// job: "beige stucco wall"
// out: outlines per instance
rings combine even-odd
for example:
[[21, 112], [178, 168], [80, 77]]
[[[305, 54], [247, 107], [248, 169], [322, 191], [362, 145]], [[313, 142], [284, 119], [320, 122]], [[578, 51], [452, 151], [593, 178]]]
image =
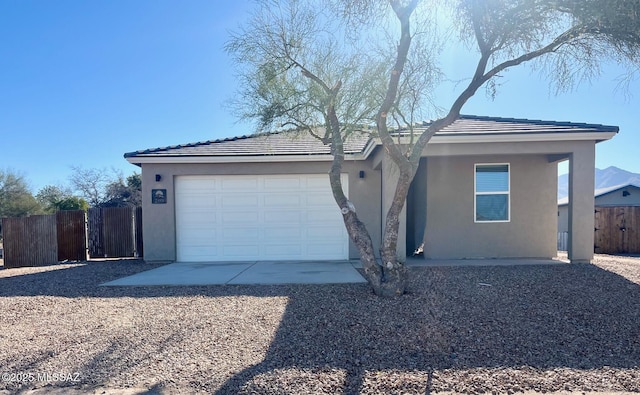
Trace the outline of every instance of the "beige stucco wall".
[[[211, 175], [278, 174], [328, 174], [330, 162], [275, 162], [265, 163], [184, 164], [142, 164], [144, 259], [150, 261], [175, 261], [176, 255], [174, 188], [174, 177], [181, 175]], [[360, 162], [345, 162], [343, 170], [349, 177], [349, 198], [354, 204], [361, 219], [368, 228], [375, 246], [380, 244], [380, 222], [381, 204], [380, 199], [381, 171], [372, 169], [370, 160]], [[167, 204], [151, 204], [151, 189], [167, 189]], [[354, 259], [359, 257], [356, 247], [351, 242], [349, 256]], [[359, 179], [359, 170], [365, 170], [365, 179]], [[162, 176], [160, 183], [155, 181], [156, 173]], [[327, 175], [327, 186], [329, 180]]]
[[[556, 223], [557, 165], [549, 161], [546, 155], [493, 155], [491, 156], [449, 156], [429, 157], [426, 162], [427, 192], [427, 224], [425, 230], [425, 259], [500, 258], [516, 257], [549, 258], [556, 256]], [[479, 163], [510, 163], [510, 193], [511, 217], [509, 222], [501, 223], [474, 223], [474, 185], [475, 169], [474, 165]]]

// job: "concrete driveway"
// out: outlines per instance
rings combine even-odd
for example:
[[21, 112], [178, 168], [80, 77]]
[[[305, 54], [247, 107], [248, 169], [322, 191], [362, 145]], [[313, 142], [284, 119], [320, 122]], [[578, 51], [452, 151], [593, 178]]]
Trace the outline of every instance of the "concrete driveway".
[[260, 262], [200, 263], [174, 263], [144, 272], [102, 284], [106, 286], [139, 286], [162, 285], [203, 285], [226, 284], [316, 284], [339, 283], [361, 283], [366, 281], [355, 268], [360, 261], [258, 261]]
[[[343, 283], [360, 283], [367, 282], [356, 269], [361, 267], [359, 260], [345, 260], [343, 261], [269, 261], [247, 262], [222, 262], [188, 263], [182, 262], [174, 263], [102, 284], [108, 286], [201, 285], [240, 284], [320, 284]], [[421, 258], [407, 258], [406, 266], [499, 266], [563, 264], [562, 260], [532, 259], [491, 259], [447, 260], [425, 260]]]

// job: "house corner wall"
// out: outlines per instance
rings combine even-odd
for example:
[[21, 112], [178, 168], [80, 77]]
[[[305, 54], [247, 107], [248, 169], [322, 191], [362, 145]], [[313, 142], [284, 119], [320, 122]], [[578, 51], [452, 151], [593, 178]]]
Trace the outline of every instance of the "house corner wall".
[[[173, 180], [173, 175], [164, 165], [142, 164], [142, 192], [143, 226], [144, 257], [145, 261], [176, 261], [175, 238], [174, 185]], [[165, 191], [166, 198], [165, 203], [152, 203], [152, 192], [159, 189]], [[156, 181], [156, 174], [161, 176], [161, 181]]]

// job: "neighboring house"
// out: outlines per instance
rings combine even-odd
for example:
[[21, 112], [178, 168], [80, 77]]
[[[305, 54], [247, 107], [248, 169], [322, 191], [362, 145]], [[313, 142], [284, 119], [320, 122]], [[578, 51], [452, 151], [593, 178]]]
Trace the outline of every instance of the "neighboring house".
[[[142, 167], [145, 259], [152, 261], [205, 261], [310, 260], [359, 258], [357, 250], [349, 240], [330, 190], [328, 174], [332, 158], [329, 147], [307, 134], [298, 132], [278, 132], [144, 150], [125, 154], [126, 160]], [[593, 258], [593, 205], [595, 144], [613, 137], [619, 130], [615, 126], [470, 116], [463, 117], [434, 136], [424, 151], [401, 218], [398, 253], [402, 260], [423, 242], [425, 259], [498, 258], [548, 258], [556, 256], [557, 200], [557, 162], [568, 159], [572, 176], [569, 187], [574, 198], [570, 204], [572, 237], [569, 256], [573, 262], [587, 262]], [[368, 229], [375, 245], [379, 246], [385, 215], [394, 192], [398, 171], [377, 140], [362, 134], [353, 136], [346, 142], [343, 175], [345, 190]]]
[[[629, 183], [595, 190], [594, 197], [594, 207], [600, 207], [635, 206], [640, 206], [640, 183]], [[568, 209], [569, 198], [558, 199], [558, 233], [568, 232], [569, 228]]]

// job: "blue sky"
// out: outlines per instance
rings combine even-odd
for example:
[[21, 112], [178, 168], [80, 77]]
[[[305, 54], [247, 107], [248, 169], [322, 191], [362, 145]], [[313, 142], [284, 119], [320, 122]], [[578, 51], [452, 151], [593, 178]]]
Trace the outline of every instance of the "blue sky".
[[[140, 149], [213, 139], [251, 133], [250, 125], [234, 118], [224, 104], [235, 92], [234, 66], [223, 49], [228, 33], [246, 18], [251, 5], [249, 1], [221, 2], [206, 0], [173, 1], [161, 0], [86, 0], [1, 0], [0, 5], [0, 168], [18, 171], [26, 177], [34, 192], [47, 184], [66, 184], [73, 166], [114, 169], [129, 174], [138, 169], [123, 159], [123, 153]], [[505, 73], [497, 98], [492, 102], [480, 91], [462, 111], [467, 114], [598, 123], [620, 126], [620, 134], [597, 148], [597, 167], [617, 166], [640, 174], [640, 79], [635, 79], [627, 93], [615, 88], [621, 71], [615, 64], [606, 64], [598, 82], [582, 85], [572, 93], [553, 96], [546, 81], [524, 67]], [[463, 52], [453, 52], [441, 59], [443, 70], [459, 73], [472, 68]], [[440, 92], [438, 103], [447, 107], [453, 98], [454, 90], [446, 86]]]

